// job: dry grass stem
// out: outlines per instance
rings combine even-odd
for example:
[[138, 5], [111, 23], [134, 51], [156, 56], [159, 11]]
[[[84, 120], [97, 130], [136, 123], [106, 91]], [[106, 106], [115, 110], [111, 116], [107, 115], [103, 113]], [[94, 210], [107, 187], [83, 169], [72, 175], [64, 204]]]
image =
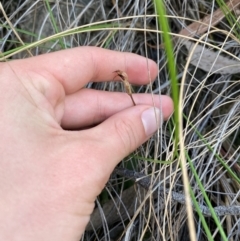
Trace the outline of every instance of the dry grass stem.
[[136, 106], [136, 104], [133, 98], [132, 93], [132, 87], [128, 80], [128, 76], [127, 73], [124, 72], [120, 70], [117, 70], [113, 72], [116, 73], [118, 77], [120, 77], [124, 85], [126, 93], [129, 95], [132, 101], [134, 106]]

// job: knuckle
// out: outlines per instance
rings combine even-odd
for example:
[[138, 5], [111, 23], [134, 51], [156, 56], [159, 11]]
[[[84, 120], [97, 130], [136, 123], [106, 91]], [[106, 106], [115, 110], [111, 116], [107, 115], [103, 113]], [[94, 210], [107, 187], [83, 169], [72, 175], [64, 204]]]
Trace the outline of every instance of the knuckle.
[[116, 132], [119, 137], [120, 142], [126, 153], [130, 153], [135, 149], [137, 148], [138, 144], [138, 140], [136, 131], [134, 129], [134, 123], [129, 119], [125, 120], [123, 119], [119, 119], [115, 122], [115, 126]]

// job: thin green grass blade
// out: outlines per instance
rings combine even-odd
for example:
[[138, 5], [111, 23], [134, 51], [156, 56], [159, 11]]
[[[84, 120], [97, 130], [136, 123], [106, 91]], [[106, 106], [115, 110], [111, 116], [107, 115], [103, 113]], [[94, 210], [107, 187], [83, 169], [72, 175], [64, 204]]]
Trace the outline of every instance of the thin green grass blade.
[[154, 1], [156, 12], [158, 16], [158, 25], [161, 29], [163, 32], [163, 38], [165, 49], [167, 60], [167, 64], [171, 81], [172, 95], [173, 100], [174, 104], [174, 110], [175, 132], [175, 140], [174, 157], [172, 158], [176, 157], [179, 137], [179, 113], [178, 108], [179, 94], [177, 78], [177, 74], [174, 55], [172, 41], [170, 35], [170, 30], [166, 16], [166, 12], [165, 7], [162, 0], [154, 0]]
[[[59, 33], [59, 31], [57, 25], [57, 24], [53, 15], [49, 2], [49, 0], [45, 0], [45, 2], [47, 7], [48, 13], [49, 11], [50, 18], [54, 28], [55, 32], [55, 33]], [[65, 46], [63, 41], [60, 37], [59, 40], [59, 42], [62, 49], [65, 49]]]
[[[216, 214], [208, 197], [205, 191], [204, 186], [203, 186], [199, 177], [196, 171], [196, 170], [193, 165], [190, 158], [187, 153], [186, 151], [185, 154], [192, 172], [193, 173], [197, 183], [201, 191], [206, 202], [214, 220], [218, 228], [219, 232], [221, 235], [222, 239], [226, 241], [228, 240], [226, 235], [224, 231], [220, 221]], [[195, 206], [196, 207], [199, 205]]]
[[221, 9], [225, 16], [230, 26], [234, 26], [235, 22], [236, 23], [236, 27], [239, 29], [233, 29], [233, 31], [235, 35], [236, 37], [237, 35], [238, 39], [240, 39], [239, 28], [240, 30], [240, 25], [236, 18], [229, 10], [228, 6], [227, 6], [225, 1], [221, 0], [216, 0], [217, 3]]
[[114, 36], [117, 31], [116, 29], [115, 32], [114, 30], [111, 34], [107, 39], [107, 40], [104, 45], [104, 48], [108, 49], [109, 46]]
[[17, 47], [11, 50], [5, 52], [1, 54], [1, 57], [5, 59], [9, 58], [10, 57], [15, 53], [22, 51], [24, 51], [30, 48], [33, 48], [39, 46], [44, 43], [56, 40], [62, 37], [68, 36], [73, 34], [87, 32], [94, 31], [109, 30], [109, 29], [113, 30], [113, 28], [116, 28], [117, 24], [113, 23], [107, 23], [103, 24], [98, 24], [91, 26], [85, 27], [81, 27], [71, 30], [66, 31], [62, 33], [56, 34], [56, 35], [45, 38], [33, 43], [27, 44], [24, 46]]
[[207, 237], [209, 241], [214, 241], [214, 240], [209, 228], [204, 216], [203, 215], [200, 208], [198, 203], [193, 192], [192, 188], [190, 186], [189, 191], [190, 189], [190, 194], [194, 207], [195, 207], [201, 221]]
[[[214, 155], [217, 159], [227, 171], [231, 177], [232, 176], [240, 185], [240, 179], [231, 169], [217, 153], [216, 152], [215, 154], [213, 148], [209, 144], [201, 134], [193, 125], [191, 122], [192, 121], [188, 121], [188, 123], [194, 130], [198, 136], [206, 146], [212, 153], [214, 153]], [[185, 116], [183, 113], [184, 119], [186, 119], [187, 120], [186, 114]]]
[[157, 160], [150, 158], [146, 158], [141, 156], [135, 155], [130, 155], [130, 157], [140, 159], [138, 160], [142, 160], [158, 164], [163, 164], [167, 165], [172, 163], [172, 160], [169, 161], [165, 160]]
[[[22, 33], [30, 36], [37, 37], [37, 34], [35, 34], [31, 32], [18, 28], [14, 28], [18, 33]], [[11, 30], [11, 27], [5, 24], [0, 24], [0, 27], [3, 28], [8, 29], [6, 30]]]

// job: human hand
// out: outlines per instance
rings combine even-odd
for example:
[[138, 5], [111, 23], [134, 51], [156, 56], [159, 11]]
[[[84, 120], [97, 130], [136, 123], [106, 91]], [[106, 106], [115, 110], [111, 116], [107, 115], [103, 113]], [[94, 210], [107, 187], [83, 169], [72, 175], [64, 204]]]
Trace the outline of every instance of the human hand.
[[[68, 241], [79, 240], [87, 224], [94, 207], [94, 202], [106, 183], [115, 166], [126, 156], [147, 140], [157, 129], [161, 122], [157, 111], [158, 125], [152, 107], [152, 100], [157, 108], [161, 108], [162, 118], [167, 119], [173, 111], [172, 100], [166, 96], [153, 96], [146, 94], [133, 94], [137, 106], [133, 106], [130, 98], [124, 93], [118, 93], [99, 91], [83, 88], [89, 81], [107, 81], [112, 80], [114, 76], [113, 71], [119, 69], [124, 71], [128, 74], [131, 84], [148, 84], [148, 72], [145, 58], [129, 53], [122, 53], [91, 47], [81, 47], [27, 59], [8, 62], [0, 64], [1, 81], [0, 96], [1, 103], [0, 114], [1, 118], [0, 125], [1, 132], [0, 157], [0, 240], [63, 240]], [[149, 60], [148, 64], [152, 80], [156, 75], [158, 70], [156, 64]], [[63, 129], [77, 129], [82, 131], [68, 131]]]

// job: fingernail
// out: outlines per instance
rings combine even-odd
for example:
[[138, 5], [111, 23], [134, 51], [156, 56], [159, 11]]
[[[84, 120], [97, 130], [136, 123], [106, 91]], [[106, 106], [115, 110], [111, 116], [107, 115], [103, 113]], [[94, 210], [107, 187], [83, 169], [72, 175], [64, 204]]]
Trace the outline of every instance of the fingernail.
[[162, 115], [160, 110], [156, 108], [152, 107], [144, 111], [141, 116], [142, 121], [145, 131], [146, 135], [149, 136], [151, 135], [161, 127], [162, 123]]

